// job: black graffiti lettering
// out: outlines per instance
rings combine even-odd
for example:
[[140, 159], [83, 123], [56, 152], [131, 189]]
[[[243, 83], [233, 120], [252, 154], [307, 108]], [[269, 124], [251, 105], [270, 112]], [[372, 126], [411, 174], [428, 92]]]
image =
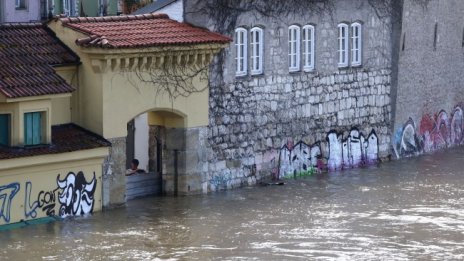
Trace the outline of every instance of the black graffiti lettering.
[[41, 191], [39, 192], [37, 201], [38, 203], [38, 207], [40, 208], [49, 216], [55, 215], [55, 211], [54, 209], [56, 205], [57, 194], [58, 188], [52, 191]]

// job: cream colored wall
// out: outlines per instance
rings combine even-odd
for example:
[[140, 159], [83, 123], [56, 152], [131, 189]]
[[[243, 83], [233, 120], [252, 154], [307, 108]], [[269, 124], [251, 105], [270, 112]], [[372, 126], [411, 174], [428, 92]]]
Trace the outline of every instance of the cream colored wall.
[[50, 99], [46, 99], [42, 100], [25, 100], [16, 102], [6, 103], [0, 103], [0, 113], [5, 113], [11, 115], [11, 128], [10, 132], [11, 138], [11, 146], [20, 146], [24, 144], [24, 113], [33, 112], [45, 112], [45, 116], [44, 120], [43, 131], [45, 137], [44, 142], [49, 143], [51, 142], [51, 128], [50, 124], [52, 115], [51, 114], [51, 103]]
[[[0, 193], [7, 194], [6, 204], [11, 207], [9, 212], [4, 212], [8, 209], [4, 207], [3, 216], [0, 216], [0, 225], [38, 218], [47, 216], [46, 211], [41, 208], [51, 204], [56, 204], [53, 208], [57, 216], [59, 213], [60, 203], [57, 196], [65, 190], [58, 187], [57, 179], [64, 180], [67, 176], [71, 172], [77, 175], [81, 171], [84, 175], [87, 183], [91, 182], [95, 173], [96, 186], [94, 194], [94, 204], [93, 211], [100, 211], [102, 207], [102, 165], [103, 159], [108, 153], [108, 148], [99, 148], [97, 149], [66, 153], [46, 155], [5, 160], [0, 160]], [[20, 188], [15, 195], [11, 193], [15, 188]], [[7, 215], [11, 216], [9, 222], [5, 221]], [[51, 199], [46, 205], [44, 199]], [[7, 199], [11, 196], [11, 202]]]
[[72, 109], [71, 114], [71, 121], [83, 127], [101, 135], [103, 135], [102, 109], [102, 75], [93, 72], [91, 61], [88, 55], [82, 52], [82, 48], [75, 44], [75, 40], [86, 37], [86, 35], [67, 28], [63, 27], [59, 21], [51, 21], [47, 24], [56, 34], [58, 38], [79, 56], [81, 61], [77, 75], [78, 82], [72, 85], [77, 89], [72, 93], [71, 104]]
[[[127, 135], [127, 122], [141, 113], [154, 110], [172, 111], [185, 117], [183, 127], [195, 127], [208, 125], [208, 99], [209, 93], [207, 88], [203, 92], [190, 94], [188, 97], [178, 97], [172, 102], [167, 94], [161, 94], [157, 93], [156, 87], [152, 85], [143, 83], [136, 77], [132, 76], [128, 76], [123, 73], [113, 72], [108, 72], [104, 75], [103, 86], [103, 136], [107, 138], [122, 137]], [[196, 85], [197, 89], [205, 88], [207, 83], [206, 81], [201, 82], [197, 78]], [[172, 126], [176, 128], [181, 126]]]
[[[121, 72], [119, 66], [126, 66], [125, 64], [113, 63], [107, 61], [115, 61], [123, 63], [139, 57], [145, 53], [147, 57], [164, 55], [168, 51], [160, 48], [126, 49], [84, 48], [76, 45], [75, 40], [87, 36], [65, 27], [58, 21], [50, 21], [49, 26], [65, 44], [69, 46], [81, 59], [82, 64], [79, 68], [79, 86], [77, 91], [73, 93], [72, 104], [73, 109], [72, 120], [82, 126], [107, 138], [125, 137], [127, 133], [127, 123], [136, 116], [148, 111], [170, 111], [183, 116], [183, 119], [165, 117], [162, 121], [173, 127], [196, 127], [208, 125], [209, 93], [207, 87], [208, 81], [198, 76], [194, 81], [195, 89], [206, 89], [202, 92], [191, 94], [187, 97], [177, 97], [174, 101], [165, 93], [157, 92], [157, 86], [153, 86], [153, 83], [145, 84], [136, 76], [135, 69], [126, 69], [127, 72]], [[199, 45], [195, 47], [204, 52], [211, 52], [211, 46], [203, 46]], [[192, 47], [178, 47], [179, 51], [192, 51]], [[219, 45], [215, 47], [217, 51], [225, 46]], [[208, 53], [206, 60], [212, 57], [213, 53]], [[175, 53], [177, 49], [169, 51]]]
[[[71, 103], [71, 96], [67, 97], [57, 98], [52, 99], [52, 114], [53, 116], [51, 120], [52, 125], [64, 124], [72, 122], [71, 114], [73, 107]], [[72, 65], [70, 66], [63, 66], [54, 68], [58, 75], [65, 79], [67, 83], [74, 87], [77, 91], [79, 81], [78, 80], [78, 65]]]
[[33, 112], [44, 112], [45, 117], [43, 120], [43, 129], [45, 136], [45, 143], [51, 143], [51, 125], [68, 123], [71, 122], [70, 111], [70, 94], [63, 94], [59, 95], [46, 95], [42, 96], [13, 99], [7, 99], [4, 97], [3, 102], [0, 102], [0, 113], [11, 114], [11, 127], [10, 131], [11, 137], [11, 146], [21, 146], [24, 142], [24, 113]]

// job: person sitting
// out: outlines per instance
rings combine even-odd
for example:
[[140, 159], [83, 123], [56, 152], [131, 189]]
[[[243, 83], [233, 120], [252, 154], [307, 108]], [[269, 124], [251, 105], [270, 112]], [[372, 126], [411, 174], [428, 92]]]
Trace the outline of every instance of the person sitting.
[[127, 170], [126, 171], [126, 176], [128, 176], [136, 174], [144, 173], [146, 172], [142, 169], [140, 169], [138, 168], [139, 162], [137, 159], [133, 159], [131, 162], [131, 168]]

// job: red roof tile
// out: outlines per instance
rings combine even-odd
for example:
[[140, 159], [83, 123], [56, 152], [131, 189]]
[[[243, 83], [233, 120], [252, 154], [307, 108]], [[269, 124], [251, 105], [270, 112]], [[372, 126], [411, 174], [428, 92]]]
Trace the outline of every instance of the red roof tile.
[[68, 84], [56, 73], [52, 66], [66, 64], [79, 63], [79, 58], [62, 43], [56, 37], [53, 32], [41, 24], [0, 24], [0, 92], [9, 98], [16, 98], [52, 94], [69, 93], [75, 89]]
[[48, 145], [28, 147], [10, 147], [0, 146], [0, 160], [5, 159], [19, 158], [50, 154], [54, 154], [77, 151], [111, 146], [111, 143], [102, 137], [74, 124], [66, 124], [60, 125], [52, 126], [52, 144]]
[[186, 23], [180, 23], [171, 19], [166, 14], [146, 14], [142, 15], [113, 16], [101, 17], [85, 17], [65, 18], [59, 19], [65, 26], [88, 35], [88, 37], [76, 40], [77, 45], [89, 47], [122, 48], [131, 48], [174, 45], [200, 44], [207, 43], [227, 43], [232, 40], [228, 37], [215, 33], [202, 28], [195, 27]]

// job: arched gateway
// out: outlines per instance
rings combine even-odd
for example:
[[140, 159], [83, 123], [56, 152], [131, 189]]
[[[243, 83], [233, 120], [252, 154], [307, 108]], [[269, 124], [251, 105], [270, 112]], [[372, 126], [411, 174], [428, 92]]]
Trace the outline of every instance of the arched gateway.
[[[150, 131], [150, 151], [161, 150], [162, 156], [162, 166], [152, 167], [162, 169], [163, 183], [163, 193], [194, 193], [202, 191], [203, 182], [202, 165], [206, 160], [205, 146], [208, 121], [208, 66], [215, 55], [230, 42], [229, 38], [209, 31], [172, 20], [165, 14], [149, 14], [147, 15], [89, 18], [65, 18], [51, 21], [49, 26], [65, 44], [78, 54], [82, 62], [79, 72], [79, 86], [72, 98], [72, 113], [73, 121], [101, 135], [112, 143], [110, 154], [104, 165], [103, 196], [103, 206], [125, 203], [125, 184], [127, 123], [139, 115], [143, 114]], [[159, 139], [156, 135], [164, 137], [161, 145], [153, 140]]]

